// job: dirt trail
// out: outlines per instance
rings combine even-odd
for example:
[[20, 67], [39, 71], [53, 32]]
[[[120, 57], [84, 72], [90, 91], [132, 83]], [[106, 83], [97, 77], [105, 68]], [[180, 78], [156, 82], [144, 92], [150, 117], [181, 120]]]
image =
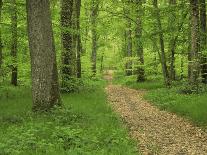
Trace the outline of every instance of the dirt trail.
[[[120, 114], [124, 121], [127, 125], [129, 129], [131, 137], [138, 141], [138, 148], [143, 155], [207, 155], [207, 133], [203, 131], [199, 128], [194, 126], [188, 121], [174, 114], [165, 111], [161, 111], [157, 108], [153, 106], [143, 99], [144, 92], [131, 89], [116, 85], [112, 85], [111, 83], [107, 86], [106, 91], [108, 95], [108, 98], [113, 107], [116, 112]], [[106, 76], [111, 81], [110, 75]]]

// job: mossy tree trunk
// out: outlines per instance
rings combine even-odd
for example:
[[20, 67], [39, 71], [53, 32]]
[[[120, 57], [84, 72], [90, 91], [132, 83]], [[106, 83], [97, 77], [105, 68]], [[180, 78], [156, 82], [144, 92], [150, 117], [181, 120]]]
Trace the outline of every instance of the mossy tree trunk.
[[96, 76], [97, 70], [97, 39], [98, 41], [97, 37], [98, 39], [97, 34], [97, 20], [98, 16], [99, 4], [98, 0], [92, 0], [91, 7], [91, 25], [92, 41], [92, 52], [91, 56], [92, 68], [92, 72], [93, 76]]
[[49, 0], [27, 0], [26, 2], [27, 14], [28, 30], [29, 44], [31, 59], [32, 84], [33, 106], [33, 111], [47, 111], [57, 105], [61, 105], [61, 101], [59, 92], [58, 75], [56, 59], [56, 54], [53, 35], [50, 8], [50, 4]]
[[174, 81], [176, 77], [175, 64], [175, 58], [176, 42], [177, 42], [176, 35], [177, 26], [176, 17], [176, 0], [169, 0], [169, 5], [171, 9], [171, 11], [169, 17], [169, 31], [171, 31], [170, 36], [169, 46], [170, 60], [170, 80], [173, 81]]
[[206, 84], [207, 84], [207, 54], [205, 52], [207, 45], [206, 47], [207, 43], [207, 37], [206, 39], [207, 32], [206, 21], [207, 23], [206, 18], [206, 1], [204, 0], [200, 0], [200, 32], [201, 36], [200, 41], [201, 39], [201, 48], [200, 48], [202, 53], [201, 58], [201, 68], [202, 82]]
[[16, 0], [12, 0], [11, 3], [11, 29], [12, 33], [11, 44], [11, 55], [12, 59], [11, 70], [11, 84], [15, 86], [17, 86], [17, 77], [18, 79], [17, 74], [18, 74], [17, 71], [17, 44], [18, 40], [17, 27], [17, 7]]
[[80, 18], [81, 4], [81, 0], [76, 0], [76, 12], [77, 12], [76, 14], [77, 18], [76, 16], [77, 22], [76, 20], [77, 30], [77, 78], [81, 78], [81, 71], [82, 73], [81, 66], [81, 53], [82, 49], [81, 42], [80, 25]]
[[144, 9], [143, 11], [142, 5], [142, 1], [138, 1], [137, 3], [136, 1], [136, 9], [137, 7], [136, 14], [137, 17], [136, 22], [136, 44], [138, 60], [137, 75], [137, 82], [143, 82], [145, 81], [145, 77], [144, 60], [144, 53], [142, 37], [142, 16]]
[[61, 3], [61, 31], [62, 49], [62, 86], [64, 86], [66, 81], [70, 79], [71, 78], [76, 76], [76, 71], [74, 67], [75, 65], [76, 67], [75, 60], [76, 52], [73, 47], [73, 23], [72, 19], [73, 13], [74, 0], [62, 0]]
[[199, 75], [199, 41], [199, 7], [198, 0], [190, 0], [191, 16], [191, 43], [190, 60], [192, 61], [189, 61], [189, 68], [191, 71], [191, 73], [189, 77], [189, 82], [192, 87], [197, 88]]
[[[3, 27], [0, 27], [0, 72], [2, 68], [3, 58], [3, 52], [2, 54], [3, 49], [2, 36], [2, 32], [1, 34], [2, 30], [1, 28]], [[4, 1], [0, 0], [0, 25], [1, 23], [1, 16], [3, 4], [3, 2]]]
[[130, 19], [127, 19], [127, 27], [126, 34], [127, 40], [126, 38], [127, 42], [127, 49], [126, 51], [127, 55], [126, 53], [127, 57], [126, 72], [127, 77], [128, 76], [131, 76], [133, 74], [132, 67], [132, 59], [131, 61], [133, 49], [132, 48], [132, 43], [133, 45], [132, 40], [132, 25]]

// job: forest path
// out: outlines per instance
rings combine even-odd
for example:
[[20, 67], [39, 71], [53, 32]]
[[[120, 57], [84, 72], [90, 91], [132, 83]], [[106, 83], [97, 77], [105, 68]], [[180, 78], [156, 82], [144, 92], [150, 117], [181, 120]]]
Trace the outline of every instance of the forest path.
[[[138, 148], [141, 154], [146, 155], [207, 155], [207, 133], [203, 131], [199, 128], [192, 125], [189, 121], [174, 114], [164, 111], [162, 111], [152, 105], [143, 99], [144, 92], [131, 89], [117, 85], [114, 85], [110, 82], [106, 89], [107, 95], [108, 93], [108, 98], [114, 109], [122, 118], [127, 125], [129, 129], [130, 134], [132, 138], [138, 141]], [[110, 81], [112, 80], [111, 73], [104, 78]]]

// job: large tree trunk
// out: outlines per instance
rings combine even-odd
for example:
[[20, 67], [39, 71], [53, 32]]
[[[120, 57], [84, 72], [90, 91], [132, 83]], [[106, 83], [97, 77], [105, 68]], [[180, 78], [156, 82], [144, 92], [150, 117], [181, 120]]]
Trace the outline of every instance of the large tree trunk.
[[201, 40], [200, 38], [201, 42], [201, 53], [202, 51], [201, 62], [202, 64], [201, 65], [202, 81], [203, 83], [207, 84], [207, 56], [204, 52], [206, 48], [207, 39], [206, 37], [207, 33], [206, 22], [206, 4], [205, 0], [200, 0], [200, 22]]
[[61, 101], [59, 92], [58, 75], [56, 59], [56, 54], [53, 35], [51, 17], [50, 8], [50, 4], [49, 0], [26, 0], [27, 11], [28, 33], [29, 39], [29, 43], [31, 59], [32, 81], [33, 106], [33, 111], [48, 111], [56, 105], [60, 105]]
[[144, 62], [144, 52], [142, 38], [142, 16], [143, 12], [142, 5], [142, 1], [138, 1], [140, 2], [136, 2], [137, 12], [136, 10], [137, 15], [136, 32], [136, 40], [137, 54], [139, 61], [138, 59], [138, 64], [139, 66], [137, 68], [137, 82], [143, 82], [145, 81], [145, 77]]
[[80, 26], [80, 18], [81, 4], [81, 0], [76, 0], [76, 16], [77, 16], [76, 18], [77, 22], [76, 20], [77, 30], [77, 78], [81, 78], [81, 50], [82, 52], [81, 41]]
[[175, 25], [178, 23], [171, 24], [176, 21], [176, 9], [175, 11], [176, 4], [176, 0], [169, 0], [169, 5], [172, 9], [171, 8], [172, 12], [170, 13], [169, 22], [170, 26], [169, 24], [170, 31], [171, 29], [172, 31], [170, 34], [171, 39], [170, 37], [169, 48], [169, 50], [171, 55], [170, 62], [170, 78], [171, 80], [175, 80], [175, 57], [176, 41], [175, 30], [177, 30], [177, 26]]
[[196, 87], [197, 87], [198, 83], [199, 71], [199, 54], [198, 56], [199, 48], [199, 11], [198, 0], [190, 0], [191, 16], [191, 43], [190, 60], [192, 61], [189, 61], [189, 68], [191, 71], [191, 75], [189, 77], [189, 82], [191, 86]]
[[167, 65], [165, 51], [164, 38], [162, 26], [160, 16], [160, 12], [158, 6], [157, 0], [153, 0], [153, 7], [154, 5], [157, 21], [157, 25], [159, 32], [160, 45], [161, 51], [161, 61], [162, 69], [164, 80], [166, 86], [169, 86], [170, 84], [170, 79], [168, 70]]
[[92, 0], [91, 15], [91, 21], [92, 37], [92, 53], [91, 57], [92, 65], [92, 70], [93, 76], [95, 76], [97, 71], [97, 61], [96, 63], [97, 59], [97, 39], [98, 41], [97, 36], [97, 19], [98, 15], [99, 5], [97, 0]]
[[[3, 57], [2, 50], [3, 52], [2, 38], [2, 34], [1, 30], [2, 31], [0, 26], [0, 72], [2, 68], [3, 58]], [[3, 5], [3, 1], [1, 0], [0, 1], [0, 24], [1, 22], [1, 14]]]
[[73, 48], [73, 35], [71, 31], [73, 26], [72, 16], [73, 14], [73, 7], [74, 1], [72, 0], [62, 0], [61, 3], [61, 27], [62, 49], [62, 86], [64, 86], [66, 81], [70, 79], [71, 77], [75, 77], [76, 71], [74, 67], [75, 59], [75, 52]]
[[11, 18], [11, 27], [12, 31], [11, 48], [11, 55], [12, 59], [11, 72], [11, 84], [15, 86], [17, 86], [17, 44], [18, 40], [17, 31], [17, 7], [16, 0], [12, 0]]

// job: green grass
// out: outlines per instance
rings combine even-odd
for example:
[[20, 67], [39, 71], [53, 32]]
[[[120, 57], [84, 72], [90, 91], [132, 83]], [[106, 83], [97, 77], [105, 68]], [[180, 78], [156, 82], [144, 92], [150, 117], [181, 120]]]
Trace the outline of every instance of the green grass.
[[135, 143], [128, 137], [126, 128], [122, 124], [119, 118], [112, 110], [106, 100], [106, 96], [104, 92], [104, 86], [103, 82], [97, 82], [94, 87], [78, 93], [70, 94], [63, 94], [62, 96], [64, 104], [64, 108], [60, 109], [55, 109], [52, 113], [38, 114], [31, 113], [31, 103], [32, 105], [30, 89], [21, 87], [17, 88], [1, 88], [0, 105], [0, 155], [20, 154], [31, 155], [37, 154], [60, 155], [64, 154], [73, 155], [122, 155], [123, 153], [127, 155], [133, 155], [137, 154]]
[[196, 94], [186, 95], [179, 93], [182, 86], [181, 84], [179, 87], [179, 83], [176, 83], [176, 86], [170, 89], [164, 87], [163, 82], [158, 81], [156, 80], [152, 81], [154, 80], [147, 81], [143, 83], [137, 83], [136, 81], [136, 77], [132, 76], [130, 77], [126, 77], [119, 75], [115, 75], [115, 79], [114, 83], [119, 84], [120, 84], [136, 89], [142, 89], [149, 90], [147, 94], [146, 92], [145, 99], [150, 101], [153, 105], [155, 105], [161, 109], [164, 110], [175, 113], [179, 115], [187, 118], [197, 125], [204, 127], [207, 126], [207, 91], [206, 93]]
[[163, 88], [161, 89], [160, 89], [149, 91], [145, 98], [155, 105], [161, 108], [162, 109], [167, 110], [169, 111], [185, 117], [189, 119], [196, 124], [202, 126], [207, 126], [207, 100], [207, 93], [187, 95], [179, 94], [178, 92], [178, 88], [169, 89]]
[[161, 88], [163, 88], [163, 82], [161, 81], [158, 82], [157, 80], [149, 80], [145, 82], [137, 83], [136, 80], [136, 76], [130, 76], [126, 77], [120, 74], [116, 73], [114, 77], [114, 79], [113, 83], [115, 84], [119, 84], [127, 86], [134, 89], [138, 89], [151, 90]]

